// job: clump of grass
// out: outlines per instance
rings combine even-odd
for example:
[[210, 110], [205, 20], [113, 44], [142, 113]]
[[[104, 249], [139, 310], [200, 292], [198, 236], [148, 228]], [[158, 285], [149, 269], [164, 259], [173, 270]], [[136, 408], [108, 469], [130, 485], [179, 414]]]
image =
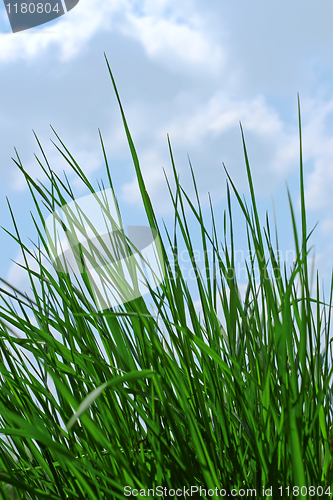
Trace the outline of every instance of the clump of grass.
[[[25, 271], [30, 280], [32, 295], [23, 294], [9, 285], [1, 289], [0, 440], [1, 497], [40, 499], [116, 499], [135, 488], [144, 496], [153, 498], [153, 489], [204, 488], [201, 498], [219, 498], [221, 488], [227, 493], [256, 488], [256, 498], [268, 498], [262, 491], [272, 487], [272, 498], [318, 496], [327, 493], [333, 478], [329, 430], [332, 423], [330, 382], [332, 374], [329, 333], [330, 329], [333, 281], [331, 285], [329, 305], [320, 299], [318, 275], [316, 297], [311, 297], [308, 273], [308, 237], [304, 191], [300, 110], [299, 115], [300, 153], [301, 232], [299, 239], [293, 205], [288, 192], [296, 255], [294, 266], [289, 271], [279, 257], [278, 239], [274, 248], [268, 219], [261, 229], [244, 137], [241, 129], [251, 201], [250, 209], [242, 199], [227, 172], [227, 208], [222, 224], [216, 222], [211, 204], [211, 227], [205, 225], [195, 178], [191, 167], [197, 202], [192, 201], [180, 184], [169, 140], [169, 146], [175, 184], [175, 193], [167, 180], [174, 209], [174, 228], [162, 231], [155, 216], [112, 74], [108, 65], [123, 121], [149, 225], [157, 231], [161, 241], [165, 268], [165, 280], [150, 295], [153, 308], [141, 297], [114, 308], [98, 311], [88, 283], [85, 291], [69, 274], [51, 270], [46, 261], [52, 257], [45, 240], [45, 207], [50, 213], [75, 198], [69, 184], [53, 173], [37, 137], [43, 161], [36, 157], [48, 180], [48, 185], [36, 182], [25, 170], [18, 156], [14, 161], [24, 175], [34, 201], [39, 220], [34, 219], [39, 241], [32, 252], [23, 242], [13, 217], [15, 232], [9, 233], [22, 249]], [[248, 281], [245, 301], [241, 299], [236, 274], [230, 185], [245, 218], [250, 259], [247, 263]], [[179, 264], [179, 249], [183, 244], [190, 255], [202, 312], [201, 318]], [[187, 206], [195, 218], [205, 258], [205, 274], [199, 271], [185, 210]], [[91, 193], [96, 191], [57, 134], [57, 149]], [[100, 138], [111, 190], [113, 186], [102, 137]], [[222, 307], [222, 323], [217, 314], [219, 301]], [[167, 245], [172, 249], [173, 261], [168, 258]], [[321, 337], [326, 345], [321, 353]], [[223, 243], [217, 234], [222, 229]]]

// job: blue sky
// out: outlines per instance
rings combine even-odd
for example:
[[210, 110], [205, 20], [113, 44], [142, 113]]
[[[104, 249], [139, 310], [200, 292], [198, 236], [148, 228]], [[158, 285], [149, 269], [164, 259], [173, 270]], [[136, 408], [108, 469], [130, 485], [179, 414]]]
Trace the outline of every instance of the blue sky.
[[[28, 212], [34, 207], [23, 177], [11, 159], [16, 147], [25, 168], [36, 178], [44, 180], [33, 154], [39, 151], [31, 129], [41, 141], [53, 169], [60, 174], [66, 166], [50, 140], [55, 138], [48, 125], [52, 125], [92, 182], [97, 186], [96, 179], [105, 178], [98, 129], [102, 132], [122, 212], [129, 225], [145, 221], [126, 138], [104, 58], [105, 51], [113, 72], [140, 160], [145, 180], [158, 217], [172, 224], [172, 207], [166, 187], [163, 168], [171, 175], [171, 165], [166, 137], [169, 133], [183, 187], [192, 191], [187, 157], [188, 153], [196, 175], [203, 204], [208, 207], [207, 191], [211, 193], [215, 208], [221, 215], [226, 207], [226, 178], [222, 165], [223, 161], [240, 192], [248, 194], [239, 122], [243, 125], [263, 225], [266, 208], [272, 214], [271, 194], [274, 196], [281, 247], [284, 253], [294, 248], [285, 185], [287, 180], [296, 208], [299, 204], [299, 158], [297, 96], [299, 91], [301, 101], [306, 198], [309, 230], [320, 221], [310, 241], [316, 248], [316, 264], [328, 290], [332, 264], [333, 196], [333, 4], [330, 0], [265, 2], [254, 0], [221, 1], [175, 0], [80, 0], [79, 4], [65, 16], [39, 28], [12, 35], [4, 6], [0, 6], [0, 169], [0, 225], [12, 229], [6, 198], [10, 200], [23, 241], [32, 248], [28, 238], [34, 239], [36, 234]], [[21, 289], [27, 286], [24, 274], [10, 259], [21, 261], [18, 246], [2, 230], [0, 234], [1, 250], [0, 275]], [[86, 194], [67, 169], [79, 197]], [[240, 232], [245, 226], [236, 219]]]

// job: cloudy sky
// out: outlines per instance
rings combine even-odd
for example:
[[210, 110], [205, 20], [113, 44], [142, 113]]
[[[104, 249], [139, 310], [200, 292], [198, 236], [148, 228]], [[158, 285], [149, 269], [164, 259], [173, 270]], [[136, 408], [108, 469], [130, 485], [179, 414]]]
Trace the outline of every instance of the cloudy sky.
[[[162, 171], [172, 174], [167, 139], [169, 133], [176, 163], [183, 186], [191, 191], [188, 154], [194, 169], [203, 204], [208, 208], [208, 191], [211, 195], [218, 215], [226, 208], [226, 177], [222, 164], [226, 167], [240, 192], [248, 195], [239, 121], [243, 126], [262, 222], [267, 209], [272, 216], [272, 195], [275, 203], [281, 248], [285, 253], [294, 248], [285, 182], [287, 181], [296, 209], [299, 205], [299, 158], [297, 92], [301, 102], [306, 196], [309, 230], [319, 221], [311, 240], [316, 250], [316, 264], [325, 283], [327, 295], [332, 264], [333, 196], [333, 4], [331, 0], [252, 1], [144, 0], [80, 0], [79, 4], [67, 14], [41, 27], [12, 34], [4, 6], [0, 6], [0, 226], [13, 230], [6, 199], [10, 200], [23, 241], [32, 247], [27, 238], [35, 239], [36, 234], [29, 214], [33, 203], [23, 177], [11, 158], [16, 147], [24, 166], [34, 177], [44, 180], [34, 154], [40, 155], [32, 131], [36, 132], [54, 170], [60, 173], [66, 166], [50, 140], [55, 138], [50, 123], [96, 187], [96, 179], [105, 178], [98, 132], [99, 127], [104, 140], [121, 209], [128, 224], [145, 221], [132, 163], [119, 111], [104, 57], [105, 51], [113, 72], [140, 160], [146, 183], [158, 217], [172, 223], [172, 208]], [[1, 248], [0, 275], [19, 287], [25, 287], [23, 275], [10, 259], [20, 260], [18, 246], [2, 231], [0, 235]], [[79, 196], [86, 194], [67, 169]]]

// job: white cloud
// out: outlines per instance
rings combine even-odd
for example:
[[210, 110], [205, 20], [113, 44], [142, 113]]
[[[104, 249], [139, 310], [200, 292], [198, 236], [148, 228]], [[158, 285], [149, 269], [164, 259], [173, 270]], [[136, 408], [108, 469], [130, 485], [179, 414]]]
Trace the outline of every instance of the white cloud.
[[218, 73], [221, 69], [225, 59], [225, 55], [223, 49], [209, 40], [209, 34], [203, 31], [198, 20], [187, 20], [187, 23], [180, 23], [175, 20], [160, 18], [150, 15], [140, 17], [130, 12], [128, 15], [129, 24], [123, 27], [123, 33], [137, 39], [143, 45], [148, 56], [155, 60], [160, 64], [166, 64], [169, 69], [188, 72], [192, 65], [195, 69], [201, 68], [214, 74]]
[[[257, 193], [273, 193], [282, 181], [298, 171], [298, 139], [296, 105], [296, 91], [301, 90], [307, 208], [326, 210], [331, 208], [333, 144], [329, 123], [333, 110], [329, 73], [332, 69], [332, 57], [327, 48], [332, 37], [330, 23], [331, 3], [322, 2], [322, 12], [315, 5], [303, 7], [304, 23], [298, 24], [299, 9], [303, 4], [297, 0], [288, 7], [288, 19], [280, 6], [267, 5], [263, 8], [261, 2], [243, 2], [241, 12], [233, 3], [223, 4], [217, 0], [204, 4], [195, 0], [145, 0], [141, 2], [132, 0], [81, 0], [74, 9], [51, 25], [19, 34], [0, 34], [0, 64], [7, 65], [0, 82], [1, 135], [4, 140], [0, 160], [5, 189], [21, 191], [26, 183], [12, 173], [10, 155], [14, 144], [23, 155], [31, 148], [27, 137], [31, 128], [43, 131], [51, 122], [90, 179], [103, 163], [96, 127], [101, 127], [112, 172], [126, 201], [141, 205], [128, 146], [103, 58], [103, 50], [107, 52], [138, 154], [147, 187], [158, 213], [171, 208], [162, 167], [170, 172], [171, 165], [166, 138], [169, 132], [177, 166], [185, 189], [192, 185], [188, 171], [187, 152], [191, 158], [201, 195], [211, 192], [215, 201], [225, 196], [223, 161], [239, 190], [247, 189], [239, 122], [243, 125], [255, 185]], [[46, 151], [52, 166], [58, 173], [66, 166], [52, 146]], [[40, 170], [30, 154], [23, 162], [33, 176], [40, 177]], [[312, 91], [320, 85], [325, 95]], [[294, 106], [290, 112], [288, 101]]]
[[244, 128], [261, 136], [275, 136], [281, 134], [284, 126], [282, 122], [278, 117], [278, 113], [267, 105], [263, 96], [258, 96], [250, 100], [242, 100], [230, 99], [225, 92], [218, 92], [206, 102], [202, 102], [194, 110], [190, 116], [177, 117], [170, 131], [173, 136], [180, 136], [189, 144], [195, 144], [198, 140], [207, 134], [212, 133], [216, 136], [228, 131], [232, 128], [238, 127], [240, 120]]
[[[170, 203], [166, 202], [165, 196], [161, 199], [160, 195], [166, 183], [162, 168], [168, 173], [171, 167], [157, 150], [152, 150], [144, 152], [140, 157], [140, 164], [144, 174], [144, 180], [148, 193], [154, 193], [154, 200], [159, 200], [157, 209], [160, 213], [170, 209]], [[122, 188], [122, 197], [127, 203], [142, 206], [142, 200], [136, 176], [132, 181], [124, 184]]]
[[14, 34], [8, 33], [0, 33], [0, 43], [1, 47], [0, 58], [0, 62], [8, 62], [12, 63], [18, 59], [25, 59], [31, 60], [37, 57], [45, 56], [45, 51], [56, 48], [60, 49], [59, 56], [60, 61], [65, 61], [74, 57], [93, 36], [100, 30], [109, 30], [112, 17], [123, 10], [124, 12], [129, 6], [128, 1], [114, 0], [92, 0], [88, 2], [85, 0], [81, 0], [77, 6], [54, 23], [50, 24], [48, 23], [38, 30], [28, 30]]
[[[223, 161], [237, 186], [242, 189], [247, 185], [239, 124], [241, 120], [257, 189], [263, 191], [269, 189], [273, 192], [278, 184], [291, 169], [297, 169], [298, 153], [299, 155], [297, 128], [288, 127], [281, 119], [276, 111], [270, 107], [262, 96], [257, 97], [250, 100], [229, 98], [226, 92], [219, 91], [209, 99], [196, 101], [196, 95], [183, 95], [186, 105], [182, 104], [177, 97], [171, 105], [175, 111], [162, 122], [153, 126], [148, 112], [141, 124], [140, 138], [146, 135], [152, 139], [142, 148], [139, 158], [146, 183], [158, 211], [164, 211], [167, 206], [172, 210], [172, 205], [165, 200], [170, 198], [166, 191], [162, 198], [162, 192], [165, 182], [162, 167], [169, 173], [171, 164], [167, 149], [166, 132], [170, 136], [177, 167], [181, 175], [181, 183], [187, 191], [192, 183], [190, 176], [185, 176], [188, 169], [186, 153], [194, 160], [194, 170], [201, 195], [206, 199], [208, 192], [225, 196], [221, 194], [222, 168]], [[141, 201], [135, 177], [131, 182], [127, 182], [123, 188], [123, 196], [138, 205]], [[134, 123], [139, 130], [137, 110], [130, 114], [135, 118]]]
[[302, 106], [303, 126], [303, 143], [304, 157], [313, 167], [312, 172], [307, 175], [305, 186], [306, 203], [309, 209], [332, 209], [333, 171], [333, 99], [325, 100], [318, 98], [314, 99], [305, 100]]

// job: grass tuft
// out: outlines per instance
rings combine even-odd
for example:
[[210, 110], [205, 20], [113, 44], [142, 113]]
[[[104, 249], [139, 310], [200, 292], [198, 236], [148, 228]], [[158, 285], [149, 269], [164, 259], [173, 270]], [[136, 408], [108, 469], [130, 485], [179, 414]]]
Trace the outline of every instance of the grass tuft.
[[[332, 395], [331, 391], [332, 361], [330, 330], [333, 289], [333, 273], [328, 303], [320, 299], [319, 276], [315, 298], [311, 296], [308, 271], [308, 239], [304, 190], [300, 106], [298, 98], [300, 153], [301, 233], [299, 238], [295, 213], [289, 191], [288, 195], [296, 256], [293, 268], [289, 270], [280, 260], [276, 224], [274, 249], [267, 215], [265, 228], [260, 223], [243, 129], [241, 133], [250, 195], [250, 207], [240, 196], [227, 170], [227, 206], [222, 223], [215, 218], [211, 200], [211, 225], [205, 224], [193, 170], [190, 163], [195, 195], [195, 203], [181, 186], [168, 137], [175, 191], [166, 178], [174, 211], [174, 226], [171, 231], [159, 226], [144, 180], [134, 145], [107, 57], [107, 65], [118, 102], [149, 226], [159, 235], [165, 268], [165, 279], [146, 299], [139, 297], [122, 305], [99, 311], [86, 271], [81, 279], [51, 267], [52, 254], [45, 237], [46, 216], [75, 199], [68, 180], [62, 180], [52, 169], [36, 136], [42, 159], [36, 158], [47, 179], [45, 184], [35, 181], [24, 168], [18, 154], [14, 162], [24, 175], [37, 212], [33, 218], [38, 238], [32, 250], [23, 243], [10, 205], [14, 231], [6, 231], [18, 243], [24, 258], [23, 268], [29, 279], [31, 291], [30, 297], [2, 280], [0, 311], [0, 498], [41, 500], [88, 499], [122, 499], [130, 489], [144, 490], [142, 496], [154, 498], [153, 489], [206, 488], [203, 498], [218, 498], [231, 492], [256, 488], [256, 498], [303, 497], [332, 497]], [[250, 259], [246, 262], [248, 279], [244, 301], [236, 278], [231, 190], [244, 216]], [[91, 194], [97, 192], [64, 144], [56, 133], [56, 148]], [[190, 257], [201, 313], [182, 271], [179, 260], [179, 248], [185, 248]], [[201, 238], [201, 250], [205, 256], [205, 272], [201, 273], [195, 256], [194, 235]], [[114, 193], [111, 174], [101, 133], [101, 145], [110, 187]], [[196, 227], [189, 227], [186, 209], [194, 216]], [[223, 242], [217, 234], [222, 229]], [[271, 488], [272, 495], [262, 492]]]

